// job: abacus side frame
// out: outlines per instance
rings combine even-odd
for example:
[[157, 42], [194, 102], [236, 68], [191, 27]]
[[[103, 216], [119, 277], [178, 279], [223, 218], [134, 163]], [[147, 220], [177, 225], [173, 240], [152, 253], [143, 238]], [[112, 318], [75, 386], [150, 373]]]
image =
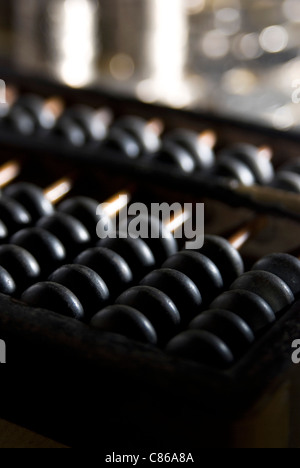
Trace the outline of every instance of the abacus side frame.
[[48, 311], [30, 308], [19, 302], [0, 294], [0, 337], [7, 343], [7, 364], [0, 367], [1, 377], [1, 404], [0, 416], [70, 446], [95, 444], [102, 437], [104, 446], [137, 446], [137, 441], [143, 447], [149, 443], [190, 448], [195, 446], [231, 445], [224, 435], [229, 437], [231, 425], [253, 407], [263, 395], [271, 395], [283, 382], [291, 366], [291, 341], [300, 337], [300, 300], [256, 343], [247, 356], [228, 372], [220, 372], [191, 362], [174, 359], [157, 349], [132, 342], [120, 336], [100, 333], [83, 324]]

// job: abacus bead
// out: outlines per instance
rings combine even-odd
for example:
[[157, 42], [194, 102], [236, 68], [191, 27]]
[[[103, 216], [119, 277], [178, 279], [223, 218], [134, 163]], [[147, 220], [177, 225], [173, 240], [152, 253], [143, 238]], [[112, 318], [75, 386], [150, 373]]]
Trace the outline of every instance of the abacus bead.
[[[147, 218], [149, 217], [139, 216], [138, 222], [143, 226], [145, 230], [146, 236], [142, 238], [144, 242], [148, 245], [155, 258], [156, 265], [161, 266], [164, 261], [171, 256], [178, 252], [178, 248], [177, 241], [169, 230], [164, 225], [159, 219], [153, 217]], [[128, 226], [121, 223], [120, 228], [121, 231], [128, 232], [134, 236], [136, 236], [136, 234], [132, 227], [133, 220], [130, 220]], [[134, 229], [136, 225], [134, 222]]]
[[4, 193], [9, 197], [14, 199], [19, 203], [27, 210], [31, 217], [33, 222], [37, 221], [41, 218], [45, 216], [49, 216], [53, 214], [54, 210], [53, 206], [49, 200], [45, 197], [43, 191], [38, 187], [32, 184], [26, 183], [17, 183], [19, 184], [14, 184], [5, 189]]
[[215, 160], [215, 155], [212, 149], [207, 145], [203, 143], [199, 137], [199, 134], [195, 132], [183, 129], [176, 129], [166, 135], [165, 141], [171, 141], [187, 150], [189, 154], [193, 157], [196, 164], [199, 169], [204, 170], [213, 167]]
[[76, 105], [66, 110], [65, 115], [67, 115], [74, 121], [83, 129], [85, 133], [87, 138], [91, 140], [100, 141], [104, 139], [106, 135], [107, 131], [106, 125], [104, 123], [103, 119], [97, 116], [97, 112], [92, 108], [88, 106], [84, 105]]
[[150, 249], [146, 243], [141, 239], [136, 239], [128, 238], [124, 239], [118, 238], [114, 239], [112, 238], [108, 238], [102, 240], [98, 243], [99, 247], [110, 249], [118, 254], [126, 261], [130, 268], [133, 274], [134, 278], [140, 279], [144, 277], [149, 271], [155, 267], [155, 260], [153, 255]]
[[121, 305], [125, 305], [136, 309], [148, 318], [156, 331], [159, 341], [163, 342], [168, 339], [173, 335], [180, 323], [180, 315], [178, 309], [170, 298], [162, 292], [154, 288], [146, 286], [139, 286], [130, 289], [124, 293], [117, 299], [116, 304]]
[[69, 290], [65, 287], [55, 283], [45, 282], [43, 283], [38, 283], [27, 290], [22, 294], [21, 300], [29, 306], [30, 306], [55, 312], [63, 316], [81, 321], [84, 319], [84, 311], [82, 306], [77, 297]]
[[107, 305], [109, 298], [109, 292], [107, 286], [97, 273], [87, 267], [79, 265], [65, 265], [52, 274], [49, 279], [49, 282], [61, 284], [73, 292], [77, 296], [85, 311], [85, 315], [88, 320], [100, 310]]
[[296, 173], [285, 171], [281, 171], [277, 173], [275, 178], [272, 184], [273, 187], [283, 190], [299, 194], [300, 192], [300, 175]]
[[5, 225], [7, 229], [9, 235], [10, 235], [30, 225], [32, 221], [30, 214], [27, 211], [21, 204], [14, 200], [3, 195], [0, 199], [0, 219]]
[[30, 114], [23, 109], [19, 108], [15, 108], [11, 109], [6, 118], [6, 119], [20, 134], [28, 136], [28, 135], [32, 135], [35, 131], [36, 126], [34, 120]]
[[227, 156], [232, 157], [237, 160], [242, 162], [248, 166], [254, 175], [257, 183], [262, 184], [270, 184], [274, 177], [274, 169], [271, 162], [264, 155], [260, 156], [258, 148], [252, 145], [246, 144], [237, 144], [229, 148], [228, 148], [221, 152], [220, 156]]
[[277, 276], [287, 284], [296, 297], [300, 292], [300, 260], [293, 256], [286, 254], [272, 254], [261, 259], [254, 265], [253, 270], [261, 270], [266, 271], [273, 274]]
[[155, 132], [148, 128], [146, 120], [136, 116], [126, 116], [118, 119], [114, 124], [114, 128], [120, 129], [124, 131], [136, 140], [142, 150], [147, 152], [152, 153], [158, 150], [160, 146], [160, 141], [159, 137], [155, 133]]
[[7, 239], [8, 235], [8, 231], [6, 226], [1, 220], [0, 222], [0, 243], [2, 243]]
[[8, 272], [7, 270], [0, 266], [0, 293], [5, 295], [12, 296], [16, 293], [16, 285], [12, 277]]
[[168, 353], [176, 357], [194, 361], [200, 364], [213, 367], [221, 370], [225, 370], [234, 364], [234, 357], [232, 352], [228, 346], [219, 338], [210, 332], [197, 330], [189, 330], [177, 336], [168, 343], [166, 350]]
[[66, 250], [67, 256], [73, 258], [88, 247], [90, 240], [89, 234], [85, 227], [77, 220], [71, 216], [63, 213], [57, 213], [51, 216], [42, 218], [37, 224], [36, 226], [49, 231], [53, 234], [62, 242]]
[[206, 235], [203, 247], [198, 251], [203, 255], [209, 258], [218, 268], [222, 276], [225, 288], [226, 287], [230, 286], [234, 280], [244, 273], [244, 264], [242, 259], [238, 251], [225, 239], [217, 236]]
[[17, 110], [15, 109], [20, 109], [28, 113], [33, 120], [36, 126], [39, 126], [45, 129], [51, 129], [55, 122], [55, 118], [53, 114], [48, 110], [44, 108], [44, 100], [40, 96], [33, 94], [28, 94], [24, 95], [21, 95], [17, 100], [12, 109], [12, 111]]
[[134, 138], [128, 134], [124, 130], [117, 128], [111, 128], [102, 146], [115, 150], [119, 151], [123, 155], [130, 159], [137, 159], [140, 155], [140, 148], [138, 144]]
[[202, 299], [200, 291], [189, 277], [178, 271], [170, 269], [162, 269], [154, 271], [141, 281], [141, 286], [149, 286], [158, 289], [170, 297], [176, 306], [181, 316], [183, 322], [188, 322], [196, 315], [202, 304]]
[[126, 261], [120, 255], [113, 251], [105, 248], [98, 247], [89, 249], [78, 256], [73, 263], [77, 264], [87, 266], [96, 272], [105, 282], [110, 292], [111, 296], [116, 297], [131, 286], [133, 279], [133, 275], [131, 270]]
[[188, 173], [193, 173], [196, 168], [196, 164], [193, 157], [189, 153], [185, 148], [181, 147], [170, 141], [165, 141], [162, 145], [160, 151], [154, 154], [153, 157], [157, 161], [171, 165], [183, 172]]
[[238, 278], [231, 287], [231, 290], [239, 289], [251, 291], [264, 299], [272, 308], [275, 314], [282, 312], [285, 308], [289, 306], [294, 302], [295, 298], [291, 290], [286, 283], [277, 276], [271, 273], [263, 271], [251, 271]]
[[151, 323], [145, 316], [135, 309], [127, 306], [116, 305], [105, 308], [92, 318], [91, 326], [102, 331], [121, 335], [133, 340], [147, 344], [156, 345], [157, 343], [157, 335]]
[[221, 293], [224, 287], [223, 279], [219, 270], [213, 262], [207, 257], [197, 252], [187, 250], [178, 253], [170, 258], [164, 263], [163, 268], [170, 268], [181, 272], [188, 276], [196, 285], [201, 293], [202, 294], [203, 302], [207, 304], [214, 298]]
[[79, 124], [74, 121], [67, 115], [62, 115], [58, 120], [56, 124], [54, 129], [54, 133], [67, 139], [73, 146], [80, 147], [84, 145], [86, 141], [86, 136], [84, 131]]
[[156, 264], [160, 266], [171, 256], [178, 252], [178, 245], [176, 240], [173, 235], [164, 225], [161, 221], [155, 218], [151, 217], [148, 221], [149, 221], [149, 231], [151, 228], [151, 235], [145, 241], [148, 245], [153, 253], [156, 260]]
[[[93, 240], [97, 240], [97, 226], [100, 221], [100, 214], [99, 203], [92, 199], [85, 197], [75, 197], [66, 200], [59, 205], [58, 210], [60, 212], [62, 212], [72, 216], [81, 222], [85, 227]], [[103, 212], [101, 216], [101, 221], [106, 232], [110, 232], [112, 229], [112, 223], [109, 217]]]
[[239, 316], [229, 311], [223, 310], [209, 310], [211, 311], [204, 312], [193, 320], [190, 325], [190, 329], [204, 330], [213, 333], [225, 342], [230, 348], [236, 358], [241, 356], [245, 352], [247, 351], [255, 339], [253, 332], [247, 323]]
[[23, 248], [30, 252], [38, 262], [43, 276], [48, 274], [58, 268], [66, 259], [66, 252], [64, 247], [60, 240], [48, 231], [40, 228], [29, 228], [18, 232], [11, 239], [10, 243]]
[[216, 309], [227, 310], [234, 313], [243, 319], [249, 326], [256, 335], [276, 321], [276, 317], [270, 305], [260, 296], [252, 292], [244, 290], [235, 290], [226, 292], [213, 301], [210, 307], [212, 310]]
[[291, 172], [300, 175], [300, 159], [299, 157], [292, 160], [283, 166], [282, 165], [281, 170]]
[[40, 268], [36, 260], [29, 252], [22, 248], [17, 246], [9, 245], [0, 246], [0, 265], [7, 270], [13, 279], [16, 285], [18, 292], [23, 291], [30, 285], [39, 279], [40, 273]]
[[218, 157], [215, 167], [215, 173], [220, 176], [234, 179], [236, 181], [245, 186], [253, 186], [256, 182], [255, 178], [252, 171], [247, 167], [247, 165], [240, 161], [236, 160], [232, 157], [223, 155], [223, 156]]

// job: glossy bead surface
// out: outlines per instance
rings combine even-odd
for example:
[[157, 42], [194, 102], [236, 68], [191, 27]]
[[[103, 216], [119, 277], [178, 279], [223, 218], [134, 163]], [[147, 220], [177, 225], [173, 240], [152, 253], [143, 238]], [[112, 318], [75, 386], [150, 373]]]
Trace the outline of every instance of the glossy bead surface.
[[109, 292], [107, 287], [103, 280], [99, 276], [98, 274], [89, 268], [81, 265], [65, 265], [56, 271], [49, 277], [49, 281], [53, 283], [57, 283], [64, 286], [74, 293], [82, 305], [85, 313], [86, 319], [88, 320], [100, 310], [107, 305], [109, 298]]
[[157, 335], [151, 323], [145, 316], [135, 309], [127, 306], [116, 305], [105, 308], [94, 317], [91, 322], [91, 326], [102, 331], [121, 335], [136, 341], [147, 344], [156, 345], [157, 343]]
[[246, 322], [239, 316], [229, 311], [223, 310], [210, 310], [201, 314], [192, 321], [190, 325], [190, 329], [204, 330], [213, 333], [225, 342], [230, 348], [232, 350], [235, 357], [241, 357], [249, 348], [255, 339], [253, 332]]
[[40, 275], [40, 268], [36, 260], [29, 252], [22, 248], [17, 246], [9, 245], [2, 245], [0, 248], [0, 266], [7, 270], [15, 282], [18, 293], [24, 291], [28, 287], [39, 279]]
[[77, 220], [71, 216], [63, 213], [57, 213], [51, 216], [42, 218], [37, 224], [37, 227], [41, 228], [50, 232], [60, 240], [66, 251], [68, 257], [73, 258], [88, 247], [91, 239], [89, 234], [85, 227]]
[[205, 238], [204, 246], [198, 252], [209, 258], [217, 267], [221, 273], [225, 288], [226, 287], [230, 286], [238, 277], [244, 273], [244, 264], [242, 259], [239, 253], [226, 239], [217, 236], [207, 235]]
[[45, 216], [49, 216], [53, 214], [54, 210], [53, 206], [49, 200], [44, 196], [43, 190], [36, 186], [32, 184], [26, 183], [18, 183], [10, 186], [5, 189], [5, 195], [12, 198], [22, 205], [26, 209], [30, 215], [33, 222], [37, 221], [41, 218]]
[[265, 300], [276, 314], [280, 313], [294, 302], [295, 298], [288, 285], [277, 276], [271, 273], [264, 271], [253, 271], [246, 273], [236, 280], [231, 287], [231, 290], [239, 289], [240, 290], [246, 290], [255, 293]]
[[131, 286], [133, 279], [133, 274], [127, 262], [120, 255], [113, 251], [105, 248], [95, 248], [89, 249], [78, 256], [74, 261], [75, 264], [83, 265], [92, 269], [104, 280], [110, 292], [111, 297], [116, 297]]
[[225, 369], [234, 364], [234, 357], [232, 352], [228, 346], [219, 338], [210, 332], [197, 330], [190, 330], [178, 335], [169, 342], [166, 349], [167, 353], [179, 358], [191, 360], [203, 365], [210, 366], [219, 369]]
[[276, 321], [276, 316], [270, 305], [262, 298], [258, 295], [252, 292], [245, 290], [235, 290], [223, 293], [222, 295], [215, 299], [211, 305], [211, 309], [218, 309], [227, 310], [236, 314], [244, 320], [249, 326], [255, 335], [260, 333]]
[[155, 259], [150, 249], [146, 243], [141, 239], [136, 239], [128, 238], [124, 239], [118, 238], [107, 238], [99, 241], [98, 246], [104, 248], [110, 249], [118, 254], [126, 261], [132, 272], [135, 279], [139, 280], [149, 273], [149, 271], [155, 267]]
[[56, 237], [48, 231], [40, 228], [29, 228], [18, 232], [11, 239], [10, 243], [23, 248], [30, 252], [37, 261], [40, 267], [42, 275], [46, 275], [52, 272], [60, 266], [61, 266], [66, 259], [66, 252], [64, 247], [57, 237]]
[[300, 260], [290, 255], [286, 254], [273, 254], [263, 258], [256, 263], [253, 268], [253, 271], [257, 270], [261, 270], [266, 271], [273, 274], [277, 276], [287, 284], [295, 296], [300, 295]]
[[170, 298], [162, 292], [154, 288], [146, 286], [139, 286], [130, 289], [124, 293], [117, 299], [116, 304], [121, 305], [125, 305], [136, 309], [148, 318], [153, 326], [158, 336], [159, 342], [164, 342], [173, 335], [180, 323], [180, 315], [178, 309]]
[[43, 283], [38, 283], [31, 287], [23, 293], [21, 300], [28, 305], [32, 307], [48, 310], [69, 318], [72, 318], [81, 321], [84, 319], [84, 310], [76, 295], [75, 295], [65, 287], [55, 283], [45, 282]]
[[200, 291], [192, 280], [184, 274], [175, 270], [169, 269], [163, 269], [154, 271], [141, 281], [141, 286], [149, 286], [158, 289], [167, 295], [175, 304], [181, 316], [181, 320], [185, 323], [189, 322], [198, 312], [202, 304], [202, 297]]
[[170, 268], [181, 272], [188, 276], [196, 285], [201, 293], [204, 303], [207, 304], [211, 302], [213, 298], [214, 298], [222, 292], [224, 285], [220, 271], [212, 261], [207, 257], [197, 252], [187, 250], [178, 253], [171, 257], [163, 264], [163, 268]]

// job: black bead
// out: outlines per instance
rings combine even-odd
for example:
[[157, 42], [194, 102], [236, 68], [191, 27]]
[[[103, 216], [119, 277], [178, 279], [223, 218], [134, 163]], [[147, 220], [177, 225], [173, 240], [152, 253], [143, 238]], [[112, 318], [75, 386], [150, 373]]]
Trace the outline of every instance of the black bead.
[[55, 283], [46, 282], [42, 283], [38, 283], [33, 286], [24, 292], [21, 298], [23, 302], [32, 307], [48, 310], [69, 318], [72, 318], [81, 321], [84, 319], [84, 311], [82, 306], [77, 297], [69, 290], [65, 287]]
[[219, 309], [231, 311], [243, 319], [249, 326], [255, 335], [260, 333], [277, 320], [274, 312], [268, 303], [260, 296], [252, 292], [244, 290], [235, 290], [233, 291], [225, 292], [211, 303], [211, 309]]
[[104, 122], [100, 115], [92, 108], [88, 106], [84, 105], [77, 105], [67, 109], [64, 114], [64, 117], [67, 117], [81, 127], [85, 134], [87, 140], [102, 141], [105, 137], [107, 133], [107, 127]]
[[273, 274], [277, 276], [287, 284], [295, 296], [300, 295], [300, 260], [290, 255], [286, 254], [273, 254], [268, 256], [267, 256], [260, 260], [254, 265], [253, 270], [261, 270], [266, 271]]
[[28, 212], [21, 204], [14, 200], [3, 195], [0, 199], [0, 219], [5, 225], [7, 229], [9, 236], [20, 230], [31, 225], [32, 219]]
[[192, 155], [185, 148], [174, 143], [170, 141], [164, 141], [160, 150], [152, 155], [152, 158], [156, 161], [170, 165], [176, 168], [185, 173], [193, 173], [196, 169], [196, 163]]
[[272, 186], [278, 189], [290, 192], [299, 194], [300, 192], [300, 174], [295, 173], [286, 171], [281, 171], [277, 173], [275, 178], [272, 183]]
[[246, 164], [241, 161], [237, 160], [232, 157], [225, 155], [221, 155], [223, 156], [218, 157], [215, 166], [214, 173], [219, 176], [228, 178], [232, 179], [245, 186], [253, 186], [256, 182], [256, 180], [253, 173]]
[[209, 236], [205, 236], [204, 246], [198, 251], [203, 255], [209, 258], [217, 267], [221, 273], [224, 284], [225, 288], [226, 287], [230, 286], [238, 277], [244, 273], [244, 264], [242, 259], [238, 251], [225, 239], [221, 237], [208, 235]]
[[15, 129], [22, 135], [30, 136], [35, 133], [36, 128], [36, 124], [34, 118], [26, 110], [19, 107], [16, 107], [11, 109], [5, 119], [6, 122]]
[[42, 276], [46, 276], [61, 266], [66, 259], [66, 252], [64, 247], [60, 240], [48, 231], [40, 228], [30, 228], [17, 232], [11, 239], [10, 243], [23, 248], [30, 252], [38, 262], [40, 267]]
[[36, 186], [32, 184], [26, 183], [17, 183], [19, 184], [14, 184], [5, 189], [4, 193], [9, 197], [15, 200], [27, 210], [31, 217], [33, 222], [37, 221], [41, 218], [45, 216], [49, 216], [54, 213], [54, 209], [52, 204], [44, 195], [43, 190]]
[[139, 280], [145, 276], [149, 271], [155, 267], [155, 260], [153, 255], [150, 249], [146, 243], [141, 239], [136, 239], [128, 238], [124, 239], [118, 238], [115, 239], [109, 238], [102, 240], [98, 243], [99, 247], [110, 249], [118, 254], [126, 261], [130, 268], [133, 274], [134, 278]]
[[246, 322], [239, 316], [229, 311], [223, 310], [211, 310], [201, 314], [192, 321], [190, 325], [190, 329], [194, 329], [207, 331], [213, 333], [225, 342], [233, 352], [235, 358], [241, 357], [249, 348], [255, 340], [253, 332]]
[[95, 200], [85, 197], [73, 197], [75, 198], [68, 199], [61, 203], [58, 208], [58, 211], [72, 216], [81, 222], [85, 227], [91, 236], [92, 240], [98, 240], [97, 231], [97, 226], [100, 221], [101, 216], [101, 222], [106, 233], [112, 231], [112, 223], [109, 217], [104, 212], [100, 213], [99, 203]]
[[107, 305], [109, 298], [109, 292], [107, 286], [97, 273], [87, 267], [79, 265], [65, 265], [53, 273], [49, 278], [49, 282], [61, 284], [74, 293], [81, 303], [84, 309], [86, 319], [90, 320], [92, 316]]
[[0, 222], [0, 243], [2, 243], [6, 241], [8, 237], [8, 231], [6, 226], [1, 220]]
[[137, 159], [140, 155], [140, 148], [138, 144], [134, 138], [123, 130], [118, 128], [113, 128], [109, 130], [107, 137], [101, 146], [103, 148], [107, 148], [115, 150], [130, 159]]
[[231, 291], [237, 289], [250, 291], [262, 297], [272, 308], [275, 314], [282, 312], [285, 308], [289, 306], [294, 302], [295, 298], [291, 290], [286, 283], [277, 276], [271, 273], [264, 271], [252, 271], [245, 274], [238, 278], [231, 287]]
[[152, 153], [158, 150], [160, 146], [160, 140], [156, 133], [147, 126], [147, 121], [139, 117], [135, 116], [126, 116], [120, 118], [116, 120], [113, 126], [114, 129], [120, 129], [125, 132], [136, 140], [142, 151]]
[[178, 253], [171, 257], [164, 263], [163, 268], [170, 268], [181, 272], [188, 276], [197, 286], [202, 295], [203, 301], [204, 304], [208, 304], [217, 296], [221, 293], [224, 287], [223, 279], [219, 270], [213, 262], [207, 257], [197, 252], [187, 250]]
[[89, 247], [90, 237], [88, 232], [81, 222], [71, 216], [63, 213], [57, 213], [51, 216], [42, 218], [37, 224], [36, 226], [49, 231], [59, 239], [64, 246], [68, 257], [73, 259], [77, 255], [84, 250]]
[[144, 278], [140, 284], [143, 286], [149, 286], [157, 289], [161, 291], [171, 298], [180, 313], [181, 319], [184, 323], [188, 323], [199, 311], [202, 304], [202, 297], [200, 291], [192, 280], [184, 274], [178, 271], [170, 269], [163, 269], [154, 271]]
[[236, 144], [231, 147], [226, 149], [221, 152], [219, 156], [222, 157], [227, 156], [239, 161], [247, 165], [252, 172], [258, 184], [267, 185], [273, 180], [274, 176], [274, 169], [272, 163], [265, 157], [260, 155], [258, 148], [252, 145], [246, 144]]
[[291, 172], [296, 174], [300, 175], [300, 158], [298, 157], [285, 164], [285, 165], [280, 168], [280, 170], [285, 171]]
[[39, 279], [40, 275], [40, 268], [36, 260], [29, 252], [22, 248], [17, 246], [9, 245], [0, 246], [0, 265], [7, 270], [13, 279], [16, 285], [17, 293], [23, 292], [27, 288]]
[[105, 282], [110, 292], [111, 297], [116, 297], [131, 286], [133, 279], [133, 275], [131, 270], [126, 261], [120, 255], [113, 251], [105, 248], [98, 247], [90, 249], [84, 252], [77, 257], [74, 262], [76, 264], [87, 266], [96, 272]]
[[205, 170], [210, 168], [214, 166], [215, 160], [215, 155], [212, 149], [207, 145], [203, 143], [199, 137], [199, 134], [195, 132], [183, 129], [176, 129], [166, 135], [164, 141], [172, 142], [186, 150], [193, 158], [195, 162], [197, 167], [201, 170]]
[[[153, 217], [149, 217], [139, 216], [138, 221], [140, 223], [147, 228], [147, 232], [148, 234], [146, 238], [142, 238], [144, 242], [148, 245], [155, 258], [155, 264], [160, 267], [168, 258], [178, 252], [178, 247], [177, 242], [173, 235], [162, 222], [158, 219]], [[136, 232], [132, 231], [132, 224], [133, 220], [129, 218], [129, 223], [127, 227], [121, 223], [120, 228], [121, 231], [127, 232], [134, 237], [136, 236]]]
[[234, 357], [232, 352], [228, 346], [219, 338], [210, 332], [197, 330], [189, 330], [177, 336], [168, 343], [166, 350], [168, 353], [176, 357], [194, 361], [200, 364], [213, 367], [222, 370], [229, 368], [230, 366], [234, 364]]
[[33, 94], [26, 94], [20, 96], [12, 107], [11, 113], [13, 113], [19, 110], [27, 113], [32, 119], [34, 123], [36, 128], [41, 127], [45, 129], [50, 129], [54, 126], [55, 122], [55, 118], [52, 112], [45, 108], [44, 104], [44, 100], [40, 96]]
[[79, 147], [83, 146], [86, 142], [86, 135], [84, 129], [77, 123], [67, 115], [62, 115], [57, 121], [55, 127], [53, 131], [54, 135], [56, 135], [65, 139], [75, 147]]
[[91, 321], [91, 326], [105, 332], [117, 334], [121, 335], [133, 340], [144, 343], [153, 345], [157, 345], [157, 335], [151, 323], [145, 316], [135, 309], [127, 306], [116, 305], [108, 307], [97, 314]]
[[6, 295], [11, 296], [15, 295], [16, 291], [16, 285], [12, 277], [7, 271], [7, 270], [0, 266], [0, 293]]
[[130, 289], [124, 293], [117, 299], [116, 304], [121, 305], [125, 305], [136, 309], [148, 318], [153, 326], [157, 334], [160, 343], [165, 342], [176, 333], [176, 330], [180, 323], [180, 315], [178, 309], [170, 298], [162, 292], [154, 288], [146, 286], [139, 286]]

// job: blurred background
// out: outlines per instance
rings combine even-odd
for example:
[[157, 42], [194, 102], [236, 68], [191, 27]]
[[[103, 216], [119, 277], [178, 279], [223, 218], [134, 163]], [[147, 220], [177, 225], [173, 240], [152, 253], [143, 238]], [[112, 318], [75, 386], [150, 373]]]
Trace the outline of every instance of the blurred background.
[[120, 93], [132, 95], [145, 102], [152, 103], [161, 103], [177, 108], [199, 109], [248, 121], [261, 122], [285, 131], [292, 130], [300, 131], [300, 0], [25, 0], [0, 0], [0, 61], [2, 65], [14, 65], [38, 74], [50, 75], [72, 87], [99, 86]]

